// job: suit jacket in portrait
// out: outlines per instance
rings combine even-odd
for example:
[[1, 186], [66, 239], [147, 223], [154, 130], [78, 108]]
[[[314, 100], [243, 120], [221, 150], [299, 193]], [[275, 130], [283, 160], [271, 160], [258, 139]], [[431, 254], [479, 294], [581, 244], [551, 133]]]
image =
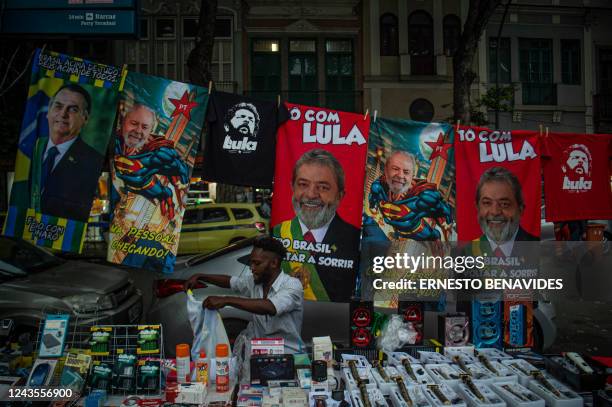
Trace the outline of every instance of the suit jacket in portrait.
[[[312, 269], [317, 269], [311, 275], [310, 285], [317, 300], [328, 300], [336, 302], [349, 302], [352, 295], [355, 283], [356, 274], [358, 270], [360, 229], [346, 222], [336, 213], [321, 243], [326, 244], [336, 249], [331, 253], [311, 253], [316, 260], [316, 265], [311, 264], [305, 265]], [[304, 241], [299, 221], [297, 217], [283, 222], [274, 228], [273, 235], [284, 239]], [[341, 268], [319, 264], [323, 257], [347, 260], [352, 261], [352, 268]], [[283, 262], [283, 270], [291, 274], [297, 265], [290, 262]], [[288, 248], [290, 253], [301, 251]], [[306, 291], [304, 296], [309, 297]], [[321, 282], [324, 288], [320, 287]]]
[[31, 191], [32, 207], [43, 214], [64, 218], [87, 222], [97, 185], [104, 156], [99, 153], [85, 142], [79, 136], [66, 152], [50, 174], [43, 189], [40, 184], [43, 158], [48, 138], [41, 138], [37, 140], [32, 160]]

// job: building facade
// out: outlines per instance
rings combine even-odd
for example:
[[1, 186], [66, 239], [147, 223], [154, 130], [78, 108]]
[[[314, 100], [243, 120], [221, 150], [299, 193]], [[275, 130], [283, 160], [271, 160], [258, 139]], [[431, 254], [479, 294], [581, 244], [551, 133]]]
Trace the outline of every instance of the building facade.
[[[573, 0], [514, 0], [511, 5], [498, 38], [503, 12], [500, 6], [490, 21], [481, 39], [473, 69], [477, 76], [472, 92], [472, 100], [477, 100], [495, 86], [514, 88], [510, 112], [499, 112], [499, 128], [536, 129], [541, 125], [557, 131], [576, 132], [612, 132], [612, 91], [610, 87], [612, 75], [612, 39], [610, 27], [612, 16], [612, 5], [605, 1]], [[388, 117], [404, 117], [422, 121], [445, 120], [452, 116], [452, 56], [468, 11], [468, 0], [427, 0], [406, 2], [402, 0], [368, 0], [363, 3], [365, 105]], [[495, 126], [495, 112], [482, 108], [490, 126]]]

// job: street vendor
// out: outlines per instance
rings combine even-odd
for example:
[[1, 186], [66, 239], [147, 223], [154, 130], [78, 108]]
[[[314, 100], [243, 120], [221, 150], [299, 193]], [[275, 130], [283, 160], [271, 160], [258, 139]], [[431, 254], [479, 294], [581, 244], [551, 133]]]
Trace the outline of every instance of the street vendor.
[[302, 326], [303, 312], [303, 287], [299, 280], [286, 274], [281, 271], [281, 261], [285, 258], [286, 250], [280, 241], [268, 236], [261, 236], [255, 239], [249, 262], [251, 273], [240, 276], [197, 274], [191, 277], [186, 283], [186, 288], [194, 288], [198, 283], [211, 284], [224, 288], [229, 288], [242, 296], [208, 296], [203, 303], [203, 307], [210, 309], [219, 309], [226, 306], [230, 306], [250, 312], [254, 315], [246, 330], [248, 338], [283, 338], [286, 353], [295, 353], [303, 351], [304, 347], [300, 334]]

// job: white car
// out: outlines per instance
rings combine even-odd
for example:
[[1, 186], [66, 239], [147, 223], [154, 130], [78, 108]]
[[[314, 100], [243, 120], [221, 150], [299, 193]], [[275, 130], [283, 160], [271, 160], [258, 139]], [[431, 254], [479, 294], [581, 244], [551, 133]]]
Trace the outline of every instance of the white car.
[[[194, 274], [203, 273], [237, 276], [250, 272], [248, 265], [248, 259], [252, 249], [252, 239], [247, 239], [206, 255], [196, 256], [178, 264], [171, 278], [161, 276], [153, 282], [153, 300], [146, 317], [146, 321], [163, 323], [166, 354], [174, 355], [174, 346], [179, 343], [192, 343], [192, 334], [186, 311], [186, 294], [183, 287], [184, 282]], [[307, 344], [315, 336], [331, 336], [332, 341], [348, 346], [349, 338], [349, 303], [342, 303], [305, 301], [302, 338]], [[554, 308], [550, 302], [540, 301], [538, 306], [534, 311], [536, 332], [535, 333], [536, 346], [544, 349], [552, 345], [556, 336], [556, 328], [554, 322]], [[220, 310], [229, 338], [235, 337], [248, 323], [251, 317], [249, 313], [232, 307], [226, 307]], [[211, 295], [234, 295], [231, 290], [210, 285], [193, 291], [197, 299], [201, 300]], [[376, 309], [377, 312], [396, 313], [395, 309]], [[435, 326], [435, 318], [428, 318], [426, 322], [432, 321], [431, 326]]]

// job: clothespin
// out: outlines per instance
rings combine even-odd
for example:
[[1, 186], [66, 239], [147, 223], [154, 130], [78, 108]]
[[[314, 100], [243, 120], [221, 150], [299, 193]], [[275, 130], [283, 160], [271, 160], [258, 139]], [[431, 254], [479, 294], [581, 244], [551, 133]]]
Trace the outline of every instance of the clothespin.
[[210, 95], [212, 91], [213, 82], [211, 79], [208, 84], [208, 94]]
[[369, 113], [369, 109], [366, 109], [366, 111], [364, 115], [363, 120], [367, 120], [366, 119]]
[[375, 123], [377, 119], [377, 110], [374, 110], [373, 121]]
[[547, 126], [545, 129], [545, 138], [548, 138], [549, 134], [549, 129]]
[[40, 51], [41, 54], [44, 53], [45, 50], [47, 46], [47, 43], [44, 43], [41, 49], [41, 53]]
[[279, 93], [277, 96], [277, 107], [280, 107], [281, 101], [281, 97]]
[[458, 131], [461, 124], [461, 120], [460, 119], [456, 121], [456, 131]]
[[542, 137], [543, 135], [543, 124], [539, 124], [539, 136]]

